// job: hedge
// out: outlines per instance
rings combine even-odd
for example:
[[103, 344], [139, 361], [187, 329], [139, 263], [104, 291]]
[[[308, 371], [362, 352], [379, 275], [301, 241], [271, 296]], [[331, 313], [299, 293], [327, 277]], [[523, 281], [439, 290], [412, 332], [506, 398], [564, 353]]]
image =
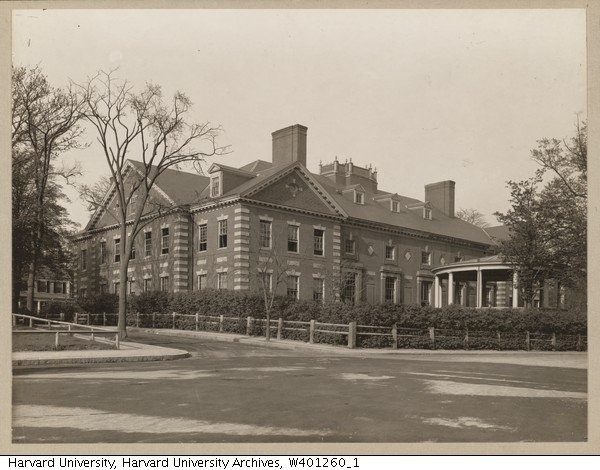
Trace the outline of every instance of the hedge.
[[[428, 327], [434, 327], [436, 336], [435, 349], [490, 349], [505, 350], [526, 349], [525, 332], [529, 332], [533, 349], [551, 349], [549, 338], [552, 333], [556, 334], [556, 350], [577, 350], [578, 335], [587, 335], [587, 312], [576, 307], [568, 310], [544, 309], [517, 309], [467, 308], [454, 305], [438, 308], [384, 303], [372, 305], [364, 303], [355, 305], [337, 302], [297, 301], [284, 297], [276, 297], [271, 312], [271, 320], [308, 322], [312, 320], [323, 323], [346, 324], [352, 321], [358, 324], [357, 347], [389, 347], [393, 344], [390, 336], [374, 336], [360, 335], [361, 331], [385, 331], [381, 330], [362, 330], [359, 325], [391, 328], [396, 323], [398, 330], [398, 348], [431, 348]], [[199, 315], [198, 330], [219, 331], [215, 319], [202, 318], [203, 316], [224, 317], [223, 332], [246, 334], [248, 315], [258, 320], [253, 323], [251, 335], [264, 335], [265, 331], [265, 311], [262, 297], [254, 293], [206, 289], [208, 290], [172, 294], [156, 291], [129, 296], [127, 325], [136, 325], [138, 311], [140, 327], [173, 328], [173, 312], [177, 313], [175, 327], [179, 329], [194, 330], [196, 326], [195, 315]], [[308, 341], [308, 325], [285, 324], [281, 338]], [[314, 342], [341, 345], [347, 342], [347, 336], [316, 331]], [[116, 299], [109, 297], [92, 306], [86, 304], [91, 313], [114, 304]], [[347, 327], [327, 326], [327, 330], [347, 331]], [[107, 309], [106, 312], [115, 312], [117, 308]], [[302, 328], [298, 330], [285, 329], [292, 327]], [[275, 327], [271, 334], [275, 336]], [[468, 332], [468, 341], [464, 340]]]

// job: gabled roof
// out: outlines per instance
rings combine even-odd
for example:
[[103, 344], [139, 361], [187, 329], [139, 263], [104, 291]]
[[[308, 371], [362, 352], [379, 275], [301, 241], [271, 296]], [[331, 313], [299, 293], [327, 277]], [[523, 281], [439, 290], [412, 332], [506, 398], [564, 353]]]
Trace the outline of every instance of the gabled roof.
[[497, 225], [499, 226], [487, 227], [483, 229], [493, 242], [497, 244], [502, 241], [510, 239], [510, 231], [508, 227], [503, 225]]
[[273, 163], [258, 159], [239, 168], [241, 170], [256, 174], [269, 168], [273, 166]]
[[[180, 205], [191, 204], [199, 201], [203, 190], [209, 185], [209, 177], [174, 169], [168, 168], [161, 173], [156, 180], [153, 189], [162, 194], [168, 201], [174, 205]], [[90, 230], [101, 217], [114, 197], [115, 187], [114, 182], [105, 196], [101, 206], [95, 211], [84, 230]], [[136, 171], [142, 176], [145, 172], [143, 161], [127, 160], [124, 176], [132, 170]], [[156, 166], [152, 166], [150, 171], [156, 171]]]

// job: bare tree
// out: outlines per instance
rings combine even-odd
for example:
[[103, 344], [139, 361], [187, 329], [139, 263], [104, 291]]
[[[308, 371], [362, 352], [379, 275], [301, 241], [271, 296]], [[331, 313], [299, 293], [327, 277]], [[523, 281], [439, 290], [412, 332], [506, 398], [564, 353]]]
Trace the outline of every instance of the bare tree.
[[67, 167], [57, 162], [58, 157], [66, 151], [80, 147], [79, 139], [82, 133], [78, 123], [81, 117], [81, 102], [71, 88], [64, 90], [52, 87], [48, 82], [46, 77], [39, 68], [27, 69], [20, 66], [12, 69], [12, 131], [13, 177], [26, 180], [13, 182], [13, 188], [19, 187], [18, 194], [29, 195], [27, 211], [12, 215], [21, 223], [21, 217], [29, 217], [31, 221], [27, 225], [30, 231], [28, 235], [29, 257], [27, 288], [27, 310], [33, 310], [34, 288], [45, 236], [50, 226], [48, 204], [56, 204], [58, 191], [55, 179], [62, 176], [69, 184], [74, 176], [80, 175], [79, 165]]
[[[116, 217], [120, 231], [119, 308], [118, 329], [122, 337], [126, 335], [127, 272], [134, 240], [144, 226], [164, 214], [161, 210], [148, 211], [148, 203], [158, 203], [158, 198], [153, 198], [151, 193], [158, 178], [169, 168], [179, 168], [183, 164], [191, 164], [199, 171], [206, 158], [226, 153], [227, 147], [217, 145], [216, 140], [221, 131], [220, 126], [213, 126], [207, 122], [199, 124], [190, 122], [191, 100], [184, 94], [177, 91], [169, 102], [163, 99], [161, 88], [157, 85], [147, 84], [141, 92], [137, 93], [129, 82], [115, 78], [113, 72], [100, 71], [84, 83], [78, 85], [80, 98], [84, 105], [84, 117], [96, 131], [97, 140], [104, 154], [110, 173], [110, 178], [117, 202]], [[132, 155], [143, 162], [138, 171], [127, 171], [130, 166], [128, 160]], [[127, 237], [128, 230], [132, 235]]]
[[467, 208], [465, 209], [460, 209], [456, 211], [455, 216], [460, 219], [464, 221], [472, 224], [477, 226], [481, 228], [485, 228], [490, 225], [485, 221], [485, 216], [481, 212], [474, 208]]

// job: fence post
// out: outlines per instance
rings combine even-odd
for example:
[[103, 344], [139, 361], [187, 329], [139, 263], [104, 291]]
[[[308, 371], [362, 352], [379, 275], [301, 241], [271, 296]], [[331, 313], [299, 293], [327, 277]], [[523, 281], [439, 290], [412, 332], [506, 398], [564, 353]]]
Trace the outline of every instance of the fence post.
[[176, 312], [173, 312], [172, 315], [172, 329], [175, 329], [175, 324]]
[[115, 337], [116, 349], [120, 349], [120, 340], [118, 332]]
[[136, 328], [139, 328], [139, 312], [136, 312]]
[[17, 318], [13, 313], [12, 318], [12, 325], [13, 327], [16, 326], [17, 320]]
[[71, 331], [71, 324], [68, 324], [68, 331]]
[[91, 330], [91, 340], [94, 341], [94, 331], [92, 327]]
[[78, 324], [78, 312], [75, 312], [75, 316], [74, 321], [75, 319], [74, 323], [77, 324]]
[[65, 319], [65, 314], [64, 312], [60, 312], [59, 317], [60, 321], [63, 321], [64, 323]]
[[200, 313], [196, 312], [195, 317], [195, 328], [197, 332], [199, 328], [199, 314]]
[[556, 350], [556, 335], [554, 331], [552, 334], [551, 341], [552, 349], [555, 350]]
[[529, 352], [530, 350], [530, 335], [529, 331], [526, 331], [526, 348]]
[[280, 316], [278, 319], [277, 330], [277, 340], [281, 340], [283, 324], [283, 320]]
[[429, 327], [429, 333], [431, 344], [431, 348], [434, 349], [435, 349], [435, 328], [433, 327]]
[[223, 332], [224, 324], [224, 315], [219, 315], [219, 327], [218, 331], [221, 332]]
[[309, 329], [309, 343], [314, 343], [315, 322], [315, 321], [316, 320], [312, 319], [310, 320]]
[[247, 317], [246, 334], [247, 336], [251, 336], [252, 330], [252, 326], [253, 318], [250, 316]]
[[103, 326], [106, 326], [106, 312], [103, 312]]
[[87, 315], [87, 319], [86, 323], [89, 327], [90, 323], [90, 320], [91, 314], [88, 313]]
[[469, 349], [469, 340], [468, 327], [466, 330], [464, 342], [465, 344], [465, 349]]
[[29, 321], [29, 327], [32, 328], [33, 328], [33, 318], [30, 318]]
[[55, 334], [55, 348], [57, 349], [59, 345], [59, 334], [57, 331]]
[[356, 330], [357, 332], [356, 322], [350, 322], [348, 325], [348, 348], [355, 348], [356, 346]]
[[152, 328], [155, 328], [155, 320], [156, 312], [153, 312], [152, 315]]
[[398, 342], [397, 325], [395, 322], [392, 326], [392, 348], [394, 349], [398, 349]]

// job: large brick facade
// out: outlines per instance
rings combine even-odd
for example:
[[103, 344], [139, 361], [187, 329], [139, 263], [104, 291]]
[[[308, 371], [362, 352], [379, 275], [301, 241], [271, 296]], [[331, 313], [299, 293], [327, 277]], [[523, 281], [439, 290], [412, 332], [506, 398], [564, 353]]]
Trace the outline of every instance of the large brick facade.
[[[319, 175], [306, 170], [306, 128], [296, 125], [273, 133], [273, 163], [257, 161], [240, 168], [212, 165], [207, 178], [174, 171], [157, 179], [157, 196], [167, 201], [184, 198], [182, 187], [198, 196], [181, 208], [150, 222], [135, 240], [135, 258], [129, 264], [129, 292], [161, 289], [175, 292], [211, 288], [245, 291], [259, 290], [267, 278], [279, 295], [296, 295], [300, 299], [340, 299], [357, 302], [389, 301], [412, 304], [430, 301], [434, 267], [487, 254], [492, 242], [484, 231], [454, 217], [454, 182], [448, 181], [427, 187], [425, 202], [378, 190], [376, 171], [346, 162], [321, 165]], [[101, 209], [76, 240], [81, 258], [74, 288], [80, 293], [116, 292], [119, 262], [115, 258], [115, 239], [119, 238], [119, 229]]]

